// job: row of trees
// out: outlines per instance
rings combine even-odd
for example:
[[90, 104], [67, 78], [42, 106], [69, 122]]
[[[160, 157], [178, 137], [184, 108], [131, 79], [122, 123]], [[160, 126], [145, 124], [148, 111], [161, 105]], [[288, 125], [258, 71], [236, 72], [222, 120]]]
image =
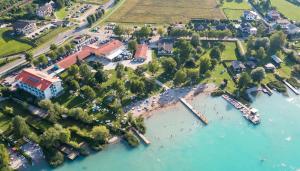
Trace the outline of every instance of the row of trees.
[[102, 10], [97, 10], [96, 13], [88, 16], [87, 19], [89, 26], [92, 26], [93, 22], [94, 23], [104, 15], [105, 11], [104, 9], [100, 9]]

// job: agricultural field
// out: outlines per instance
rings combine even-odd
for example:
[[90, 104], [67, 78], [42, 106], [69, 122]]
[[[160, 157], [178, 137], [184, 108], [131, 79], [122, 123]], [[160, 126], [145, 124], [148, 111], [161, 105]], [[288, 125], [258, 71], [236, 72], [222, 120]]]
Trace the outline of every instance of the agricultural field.
[[279, 12], [283, 14], [283, 15], [291, 20], [293, 20], [300, 21], [300, 6], [297, 6], [291, 3], [286, 0], [271, 0], [272, 6], [275, 6]]
[[112, 16], [107, 20], [111, 22], [124, 23], [138, 23], [161, 24], [166, 24], [170, 23], [181, 22], [186, 23], [192, 18], [222, 19], [226, 18], [222, 11], [217, 6], [217, 2], [214, 0], [190, 0], [188, 3], [184, 0], [163, 0], [165, 1], [157, 0], [126, 0], [123, 6]]
[[82, 3], [93, 4], [101, 5], [106, 3], [110, 0], [80, 0], [76, 2]]
[[1, 57], [17, 53], [25, 51], [31, 49], [32, 47], [30, 44], [23, 42], [20, 41], [15, 39], [11, 36], [9, 34], [9, 29], [0, 29], [0, 57]]
[[250, 6], [247, 1], [248, 0], [238, 1], [227, 1], [225, 0], [222, 6], [223, 7], [221, 7], [227, 18], [232, 20], [236, 20], [240, 19], [240, 18], [243, 14], [244, 10], [248, 10], [252, 8]]

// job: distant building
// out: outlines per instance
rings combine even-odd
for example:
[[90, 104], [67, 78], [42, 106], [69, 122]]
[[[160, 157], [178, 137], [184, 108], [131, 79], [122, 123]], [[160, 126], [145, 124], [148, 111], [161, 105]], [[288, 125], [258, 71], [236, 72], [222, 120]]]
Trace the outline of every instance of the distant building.
[[255, 27], [249, 27], [251, 28], [247, 28], [249, 29], [247, 30], [250, 35], [256, 35], [257, 33], [257, 28]]
[[16, 34], [25, 35], [27, 35], [33, 32], [37, 29], [36, 23], [32, 21], [25, 20], [21, 20], [19, 21], [18, 21], [14, 23], [13, 24], [13, 28]]
[[63, 90], [62, 85], [62, 81], [57, 77], [53, 77], [47, 74], [29, 67], [28, 69], [24, 69], [16, 78], [17, 87], [39, 98], [40, 99], [49, 99], [58, 95], [58, 93], [62, 91]]
[[134, 60], [140, 62], [145, 62], [143, 61], [147, 60], [148, 54], [148, 46], [145, 44], [141, 44], [137, 46], [137, 48], [136, 52], [134, 56]]
[[234, 60], [236, 61], [233, 61], [231, 62], [233, 70], [236, 72], [240, 72], [245, 71], [246, 68], [244, 64], [240, 61]]
[[98, 57], [102, 57], [110, 61], [112, 61], [118, 56], [125, 50], [125, 47], [121, 41], [117, 40], [113, 40], [109, 42], [108, 43], [101, 46], [97, 49], [95, 49], [94, 54]]
[[273, 20], [273, 21], [277, 20], [281, 18], [280, 13], [279, 14], [276, 10], [272, 10], [267, 12], [267, 17], [269, 20]]
[[172, 39], [164, 38], [160, 40], [158, 44], [158, 55], [161, 56], [165, 56], [172, 55], [173, 53], [173, 45], [174, 41]]
[[51, 2], [44, 4], [46, 5], [41, 6], [37, 9], [36, 14], [38, 17], [44, 18], [52, 15], [54, 11], [53, 8], [54, 1], [53, 3], [53, 1], [49, 1]]
[[291, 24], [289, 20], [285, 19], [278, 19], [277, 21], [276, 19], [276, 24], [278, 27], [279, 25], [281, 29], [286, 30], [288, 29], [288, 25]]
[[271, 56], [272, 60], [276, 63], [274, 64], [280, 65], [283, 61], [277, 56], [276, 55], [273, 55]]
[[258, 14], [256, 12], [248, 10], [246, 10], [245, 12], [244, 10], [243, 17], [248, 21], [253, 21], [258, 19]]
[[275, 72], [276, 68], [272, 63], [269, 63], [264, 66], [264, 67], [266, 71], [271, 72]]
[[300, 28], [294, 24], [288, 24], [285, 31], [287, 34], [292, 35], [299, 34], [300, 32]]

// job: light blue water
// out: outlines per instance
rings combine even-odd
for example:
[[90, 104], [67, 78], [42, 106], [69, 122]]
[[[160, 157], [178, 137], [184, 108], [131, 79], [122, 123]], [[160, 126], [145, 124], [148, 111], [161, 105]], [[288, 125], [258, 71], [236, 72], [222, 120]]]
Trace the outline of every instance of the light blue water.
[[[60, 171], [69, 171], [74, 170], [97, 171], [101, 170], [110, 171], [206, 171], [283, 171], [300, 171], [300, 96], [297, 97], [290, 93], [291, 97], [284, 97], [276, 93], [271, 97], [264, 95], [260, 95], [252, 105], [258, 109], [262, 119], [261, 125], [254, 126], [244, 119], [239, 112], [234, 109], [221, 98], [215, 98], [200, 96], [193, 100], [192, 104], [198, 110], [204, 113], [209, 118], [210, 124], [204, 127], [202, 123], [195, 118], [186, 108], [179, 104], [174, 108], [164, 109], [154, 114], [154, 116], [147, 120], [147, 132], [146, 136], [152, 141], [151, 145], [147, 147], [143, 145], [136, 149], [130, 149], [122, 143], [110, 146], [105, 150], [85, 158], [79, 159], [73, 162], [68, 162], [55, 170]], [[30, 170], [51, 170], [42, 164], [29, 169]]]

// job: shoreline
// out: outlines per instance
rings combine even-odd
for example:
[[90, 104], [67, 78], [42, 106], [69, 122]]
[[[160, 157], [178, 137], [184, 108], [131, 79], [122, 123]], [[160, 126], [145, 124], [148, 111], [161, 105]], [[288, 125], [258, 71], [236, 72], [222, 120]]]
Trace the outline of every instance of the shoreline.
[[164, 92], [146, 99], [135, 102], [132, 104], [125, 107], [124, 108], [125, 113], [132, 113], [134, 117], [138, 117], [141, 116], [147, 119], [151, 117], [153, 113], [163, 109], [174, 107], [178, 105], [179, 99], [179, 98], [183, 98], [189, 101], [193, 100], [196, 97], [200, 95], [208, 95], [212, 92], [218, 88], [213, 84], [198, 84], [198, 85], [186, 87], [169, 89]]

